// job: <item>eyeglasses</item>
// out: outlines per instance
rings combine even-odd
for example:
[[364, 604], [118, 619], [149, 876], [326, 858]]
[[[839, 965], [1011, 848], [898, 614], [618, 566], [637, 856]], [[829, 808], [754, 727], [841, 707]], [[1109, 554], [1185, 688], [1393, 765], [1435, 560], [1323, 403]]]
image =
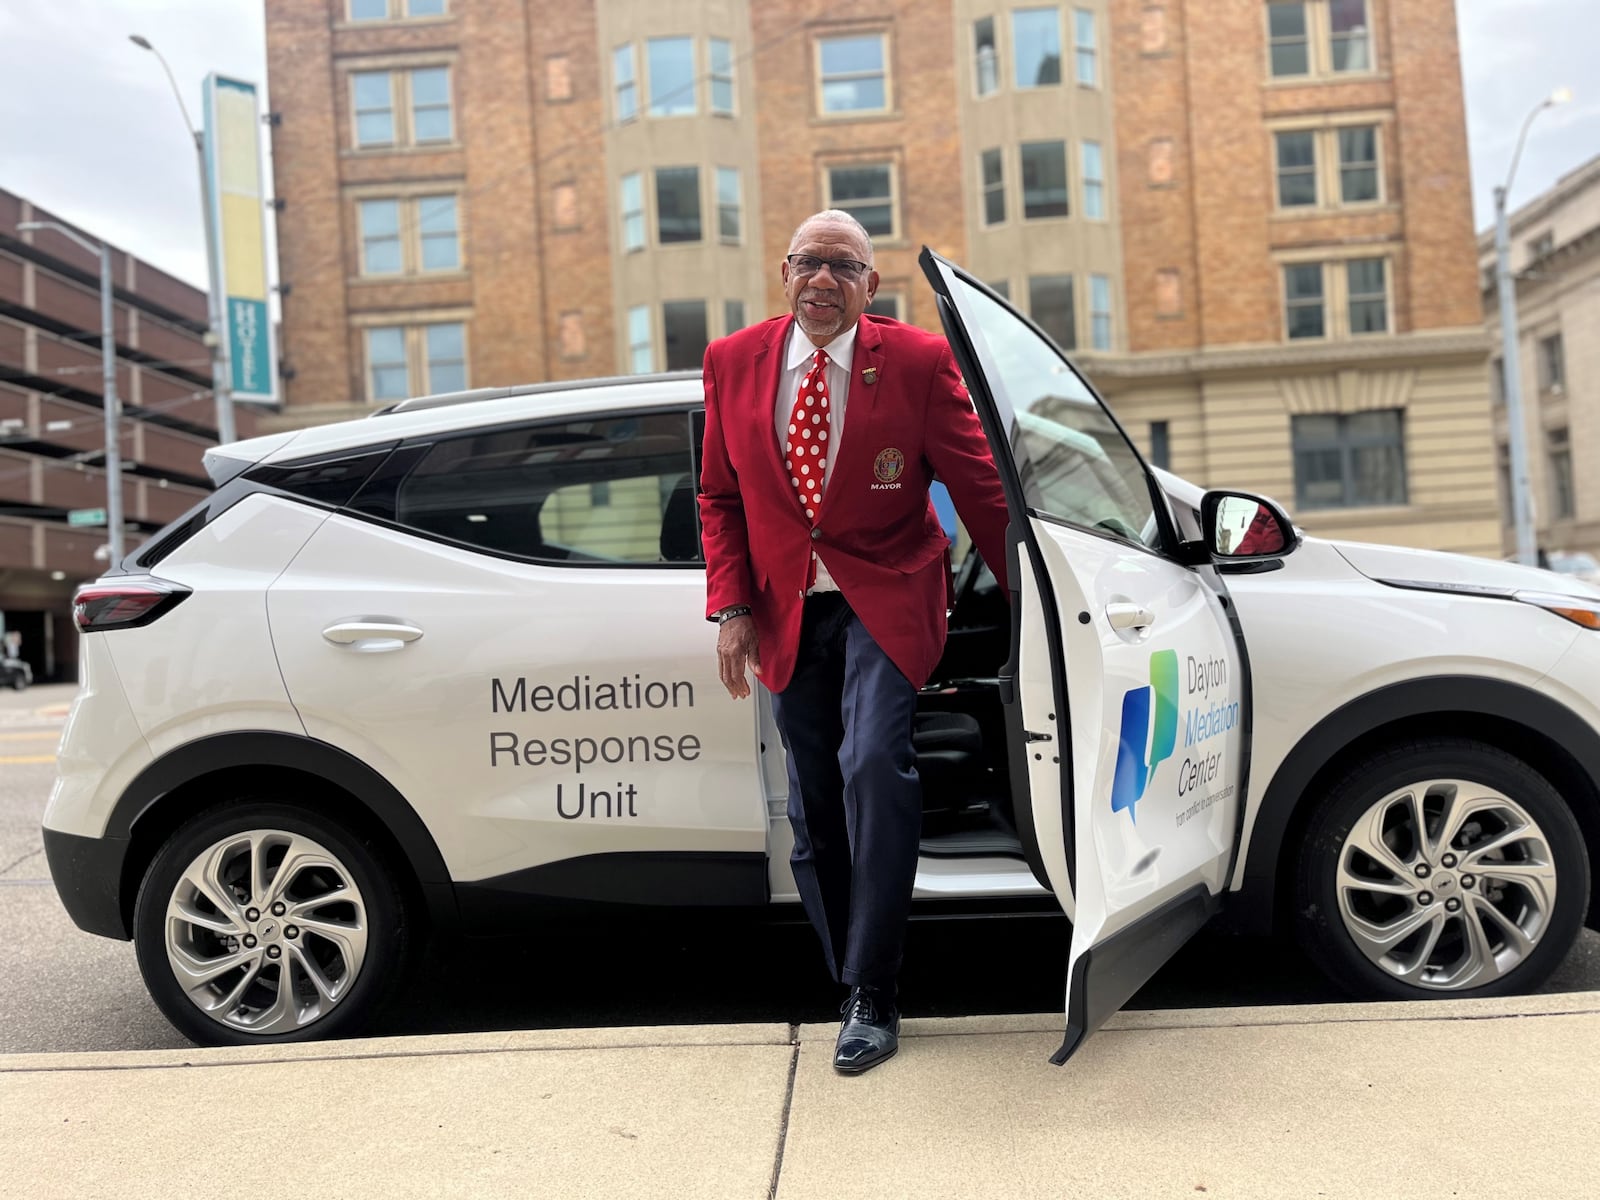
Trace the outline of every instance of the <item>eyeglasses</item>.
[[806, 278], [816, 274], [826, 265], [835, 279], [844, 283], [858, 282], [871, 269], [868, 264], [852, 259], [826, 259], [804, 254], [789, 254], [786, 260], [797, 277]]

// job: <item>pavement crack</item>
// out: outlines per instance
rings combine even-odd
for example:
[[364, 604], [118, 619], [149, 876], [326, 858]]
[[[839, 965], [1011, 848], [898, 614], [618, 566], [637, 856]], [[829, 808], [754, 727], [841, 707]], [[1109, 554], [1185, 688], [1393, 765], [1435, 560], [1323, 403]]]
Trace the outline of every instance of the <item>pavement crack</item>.
[[776, 1200], [780, 1182], [787, 1137], [791, 1116], [800, 1049], [798, 1025], [791, 1025], [791, 1057], [774, 1161], [767, 1200]]
[[42, 845], [37, 848], [23, 855], [7, 865], [0, 868], [0, 876], [4, 876], [23, 863], [43, 853]]

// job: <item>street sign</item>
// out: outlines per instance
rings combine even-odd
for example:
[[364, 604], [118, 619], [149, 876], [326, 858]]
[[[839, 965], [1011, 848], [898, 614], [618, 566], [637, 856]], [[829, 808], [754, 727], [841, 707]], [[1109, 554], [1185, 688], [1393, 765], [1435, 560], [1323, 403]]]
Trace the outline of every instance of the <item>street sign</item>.
[[82, 526], [90, 527], [107, 525], [107, 511], [103, 508], [93, 508], [91, 509], [70, 510], [68, 514], [68, 524], [75, 527]]

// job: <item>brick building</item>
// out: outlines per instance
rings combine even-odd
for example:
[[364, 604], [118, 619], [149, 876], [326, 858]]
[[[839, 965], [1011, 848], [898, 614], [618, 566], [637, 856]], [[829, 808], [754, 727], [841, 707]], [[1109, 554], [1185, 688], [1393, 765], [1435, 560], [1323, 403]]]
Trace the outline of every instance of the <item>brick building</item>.
[[[104, 528], [69, 526], [69, 511], [106, 506], [99, 261], [53, 230], [17, 231], [26, 221], [65, 221], [19, 197], [0, 189], [0, 626], [21, 637], [21, 651], [40, 680], [74, 678], [78, 640], [69, 615], [74, 587], [106, 570]], [[113, 252], [117, 387], [125, 416], [121, 431], [126, 546], [130, 549], [210, 492], [200, 457], [216, 440], [208, 349], [201, 340], [207, 318], [205, 294], [121, 251]], [[240, 414], [241, 437], [253, 430], [250, 414]]]
[[[1600, 463], [1600, 348], [1591, 331], [1600, 326], [1600, 156], [1560, 178], [1555, 186], [1509, 215], [1511, 269], [1515, 279], [1519, 343], [1518, 356], [1537, 544], [1546, 551], [1600, 551], [1600, 480], [1594, 468]], [[1500, 321], [1492, 228], [1479, 238], [1484, 314], [1496, 353], [1490, 367], [1506, 551], [1514, 549], [1515, 535], [1512, 527], [1507, 419], [1501, 382]]]
[[1077, 356], [1153, 459], [1199, 482], [1252, 486], [1283, 498], [1310, 531], [1492, 554], [1500, 542], [1453, 0], [1016, 0], [867, 0], [276, 0], [266, 10], [274, 147], [287, 363], [285, 425], [334, 419], [390, 397], [459, 388], [698, 365], [707, 340], [783, 309], [775, 266], [800, 218], [829, 204], [854, 211], [875, 235], [881, 310], [935, 329], [938, 324], [915, 254], [927, 243], [991, 282]]

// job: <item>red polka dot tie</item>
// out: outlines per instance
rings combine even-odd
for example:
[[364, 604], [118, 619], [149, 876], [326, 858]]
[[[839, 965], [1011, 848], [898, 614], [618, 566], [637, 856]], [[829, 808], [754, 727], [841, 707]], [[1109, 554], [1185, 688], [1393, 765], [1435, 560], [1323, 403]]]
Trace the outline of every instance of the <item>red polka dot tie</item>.
[[[830, 425], [830, 406], [826, 379], [827, 353], [819, 348], [814, 356], [812, 365], [802, 380], [785, 436], [785, 463], [798, 498], [807, 517], [814, 525], [822, 500]], [[807, 589], [815, 582], [817, 557], [813, 550], [808, 567]]]

